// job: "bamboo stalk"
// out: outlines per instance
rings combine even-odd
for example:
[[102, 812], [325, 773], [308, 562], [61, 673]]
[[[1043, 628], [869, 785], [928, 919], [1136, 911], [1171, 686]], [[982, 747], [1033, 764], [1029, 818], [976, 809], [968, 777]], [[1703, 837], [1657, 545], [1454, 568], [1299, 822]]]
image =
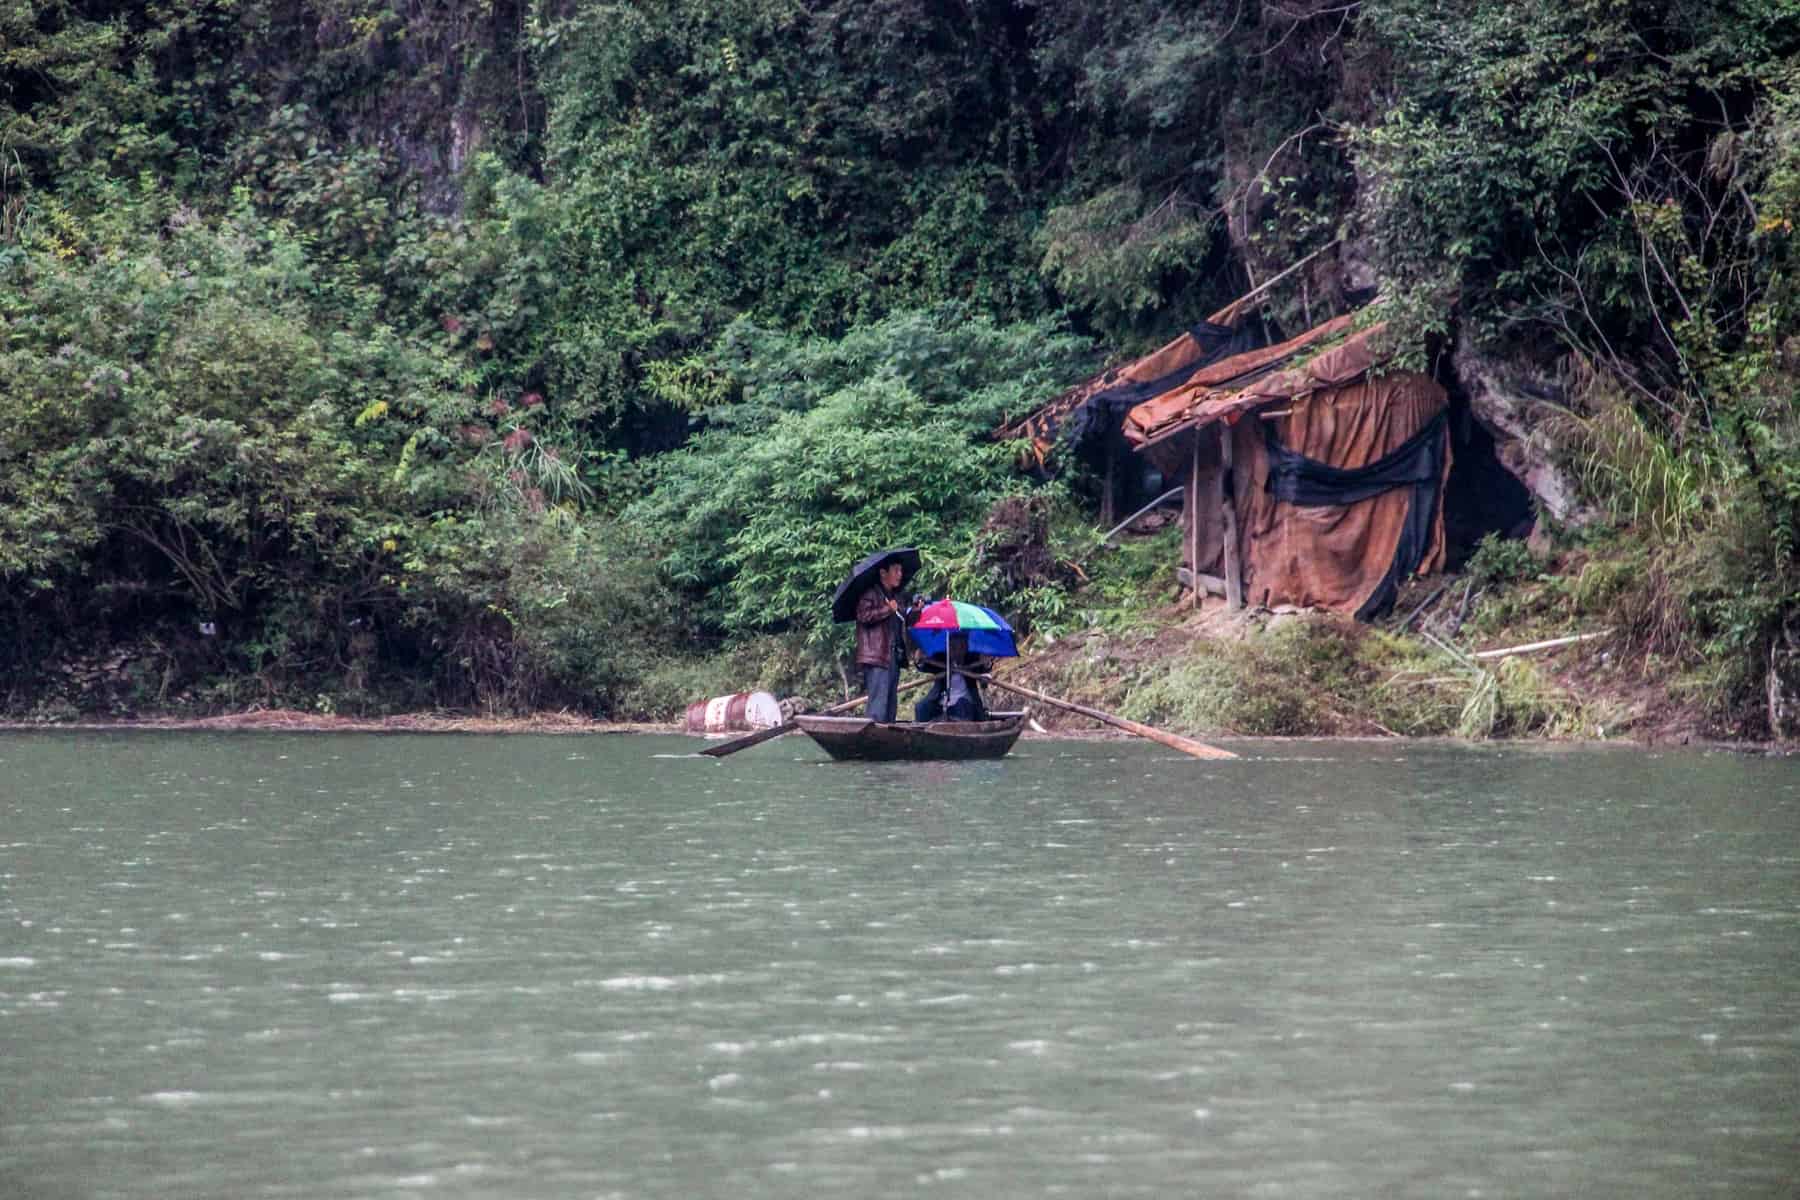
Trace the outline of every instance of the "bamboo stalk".
[[1233, 759], [1239, 757], [1234, 753], [1105, 712], [990, 677], [985, 677], [985, 682], [992, 686], [1082, 715], [1181, 751], [1198, 758], [1213, 759]]
[[1441, 596], [1448, 588], [1448, 583], [1439, 586], [1405, 618], [1398, 627], [1398, 631], [1404, 632], [1421, 613]]
[[1337, 245], [1339, 240], [1335, 239], [1309, 254], [1250, 290], [1208, 318], [1209, 322], [1216, 324], [1235, 324], [1240, 309], [1284, 279]]
[[1179, 487], [1165, 492], [1117, 524], [1106, 533], [1095, 547], [1096, 550], [1110, 542], [1112, 538], [1136, 520], [1173, 497], [1182, 493], [1183, 489]]
[[1483, 651], [1475, 652], [1472, 657], [1478, 660], [1491, 660], [1598, 639], [1610, 635], [1613, 631], [1609, 628], [1594, 632], [1566, 636], [1542, 641]]

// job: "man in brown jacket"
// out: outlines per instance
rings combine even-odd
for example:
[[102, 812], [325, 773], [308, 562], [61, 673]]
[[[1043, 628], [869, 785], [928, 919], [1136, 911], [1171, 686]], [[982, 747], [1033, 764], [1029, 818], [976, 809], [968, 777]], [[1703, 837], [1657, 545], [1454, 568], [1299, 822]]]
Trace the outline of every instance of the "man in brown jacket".
[[866, 590], [858, 600], [856, 611], [856, 661], [863, 669], [865, 688], [869, 698], [866, 711], [871, 720], [890, 722], [896, 720], [898, 667], [904, 636], [904, 617], [897, 595], [904, 569], [899, 561], [889, 561], [880, 568], [877, 583]]

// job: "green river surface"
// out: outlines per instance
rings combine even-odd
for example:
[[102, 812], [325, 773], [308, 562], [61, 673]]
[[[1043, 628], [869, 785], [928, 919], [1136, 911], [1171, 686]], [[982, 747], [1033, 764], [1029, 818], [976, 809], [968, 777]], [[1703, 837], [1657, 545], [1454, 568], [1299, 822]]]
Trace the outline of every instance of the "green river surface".
[[1789, 1197], [1800, 1172], [1800, 762], [1721, 753], [1390, 742], [1234, 742], [1240, 761], [1196, 761], [1147, 742], [1024, 740], [1004, 762], [837, 765], [797, 734], [715, 762], [682, 737], [70, 732], [0, 736], [0, 1198], [667, 1197]]

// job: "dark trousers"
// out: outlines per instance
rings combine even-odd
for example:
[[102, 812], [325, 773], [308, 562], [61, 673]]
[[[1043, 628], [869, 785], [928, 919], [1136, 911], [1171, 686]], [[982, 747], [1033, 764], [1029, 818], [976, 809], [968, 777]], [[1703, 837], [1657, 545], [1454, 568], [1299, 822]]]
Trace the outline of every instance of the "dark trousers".
[[895, 664], [886, 667], [864, 666], [863, 673], [865, 688], [869, 698], [866, 708], [867, 715], [875, 721], [890, 723], [896, 720], [898, 671]]

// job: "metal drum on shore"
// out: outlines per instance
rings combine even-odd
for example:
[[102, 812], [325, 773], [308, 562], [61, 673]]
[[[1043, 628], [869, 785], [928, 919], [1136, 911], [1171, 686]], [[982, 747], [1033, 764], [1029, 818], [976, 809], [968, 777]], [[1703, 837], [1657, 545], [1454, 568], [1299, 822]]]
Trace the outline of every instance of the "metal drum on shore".
[[744, 732], [769, 728], [782, 724], [783, 718], [780, 703], [772, 693], [759, 691], [737, 693], [694, 702], [688, 708], [686, 714], [686, 731], [697, 734]]

